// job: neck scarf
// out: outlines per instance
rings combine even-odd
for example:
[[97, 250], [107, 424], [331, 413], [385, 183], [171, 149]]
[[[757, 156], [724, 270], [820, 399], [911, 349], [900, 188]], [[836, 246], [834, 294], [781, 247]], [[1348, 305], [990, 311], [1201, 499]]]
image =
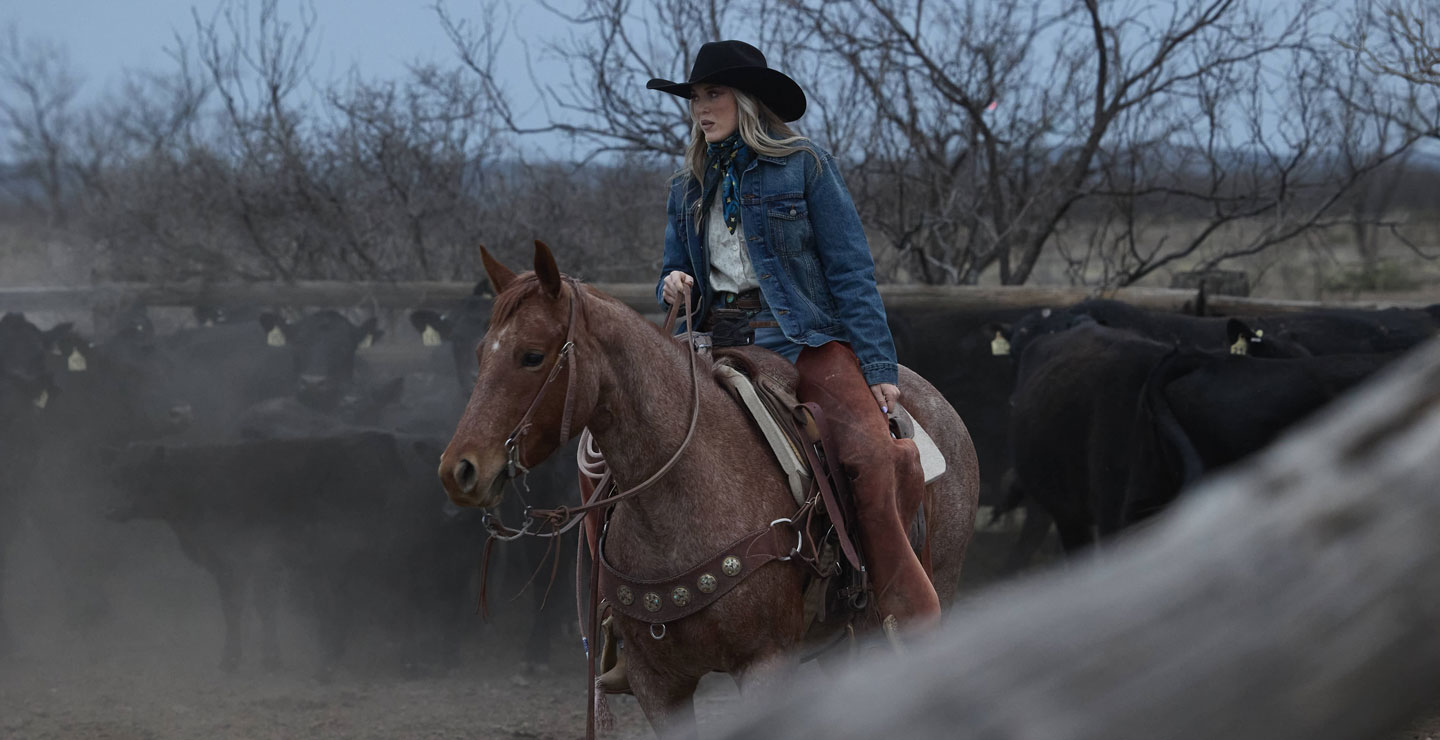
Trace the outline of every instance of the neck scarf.
[[718, 190], [722, 199], [722, 208], [727, 229], [733, 234], [740, 222], [740, 201], [739, 184], [740, 176], [756, 156], [736, 131], [724, 140], [707, 144], [707, 167], [702, 199], [703, 207], [708, 211]]

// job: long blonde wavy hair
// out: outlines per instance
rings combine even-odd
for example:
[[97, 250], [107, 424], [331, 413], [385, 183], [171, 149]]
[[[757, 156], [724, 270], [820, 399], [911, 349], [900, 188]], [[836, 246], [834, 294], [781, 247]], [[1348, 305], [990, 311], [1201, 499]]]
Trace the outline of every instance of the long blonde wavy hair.
[[[821, 166], [820, 156], [807, 139], [794, 130], [765, 105], [753, 96], [739, 89], [729, 87], [736, 101], [737, 115], [737, 129], [742, 139], [749, 148], [758, 154], [777, 157], [784, 157], [799, 151], [809, 152], [815, 159], [817, 173]], [[684, 166], [676, 175], [693, 177], [698, 183], [703, 183], [707, 151], [707, 142], [702, 128], [692, 114], [692, 138], [685, 151]], [[701, 203], [698, 199], [694, 206], [698, 220]]]

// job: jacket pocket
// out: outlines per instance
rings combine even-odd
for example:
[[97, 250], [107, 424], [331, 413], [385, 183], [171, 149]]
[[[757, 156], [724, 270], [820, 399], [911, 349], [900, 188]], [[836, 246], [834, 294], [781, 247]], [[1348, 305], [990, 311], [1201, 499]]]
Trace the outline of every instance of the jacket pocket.
[[768, 239], [771, 249], [778, 255], [794, 255], [806, 250], [812, 234], [805, 199], [779, 199], [766, 204], [767, 219], [769, 232]]

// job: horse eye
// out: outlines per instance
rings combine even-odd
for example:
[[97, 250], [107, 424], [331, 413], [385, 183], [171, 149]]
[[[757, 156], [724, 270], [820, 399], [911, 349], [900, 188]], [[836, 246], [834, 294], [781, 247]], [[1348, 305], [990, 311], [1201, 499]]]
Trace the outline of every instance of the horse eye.
[[534, 367], [539, 365], [543, 362], [544, 356], [543, 354], [536, 352], [528, 352], [523, 355], [522, 360], [523, 365], [527, 367]]

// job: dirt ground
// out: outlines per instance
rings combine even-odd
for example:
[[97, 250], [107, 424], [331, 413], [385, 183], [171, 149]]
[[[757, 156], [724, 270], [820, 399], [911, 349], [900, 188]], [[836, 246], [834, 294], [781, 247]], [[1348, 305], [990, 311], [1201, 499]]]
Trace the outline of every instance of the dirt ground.
[[[217, 670], [221, 618], [208, 578], [168, 549], [162, 531], [141, 528], [120, 539], [132, 545], [117, 560], [121, 571], [107, 583], [112, 605], [108, 617], [86, 627], [66, 626], [56, 573], [31, 532], [20, 539], [5, 584], [8, 616], [20, 642], [16, 654], [0, 662], [0, 738], [47, 740], [158, 740], [167, 739], [262, 740], [298, 738], [575, 738], [583, 736], [585, 720], [584, 662], [578, 639], [569, 633], [555, 639], [553, 668], [543, 673], [521, 670], [518, 635], [527, 621], [522, 609], [513, 609], [487, 624], [476, 617], [474, 639], [462, 648], [461, 667], [414, 676], [394, 660], [385, 635], [373, 635], [352, 649], [343, 669], [327, 682], [314, 679], [309, 635], [292, 619], [282, 625], [285, 668], [263, 671], [251, 653], [234, 675]], [[715, 674], [703, 681], [697, 703], [703, 736], [711, 736], [744, 705], [730, 679]], [[1003, 536], [978, 536], [967, 597], [982, 596], [989, 571], [1005, 550]], [[652, 737], [637, 705], [631, 697], [609, 698], [617, 724], [614, 739]], [[1376, 740], [1435, 740], [1440, 737], [1440, 716], [1420, 721], [1400, 735]], [[818, 669], [805, 666], [806, 679]]]

